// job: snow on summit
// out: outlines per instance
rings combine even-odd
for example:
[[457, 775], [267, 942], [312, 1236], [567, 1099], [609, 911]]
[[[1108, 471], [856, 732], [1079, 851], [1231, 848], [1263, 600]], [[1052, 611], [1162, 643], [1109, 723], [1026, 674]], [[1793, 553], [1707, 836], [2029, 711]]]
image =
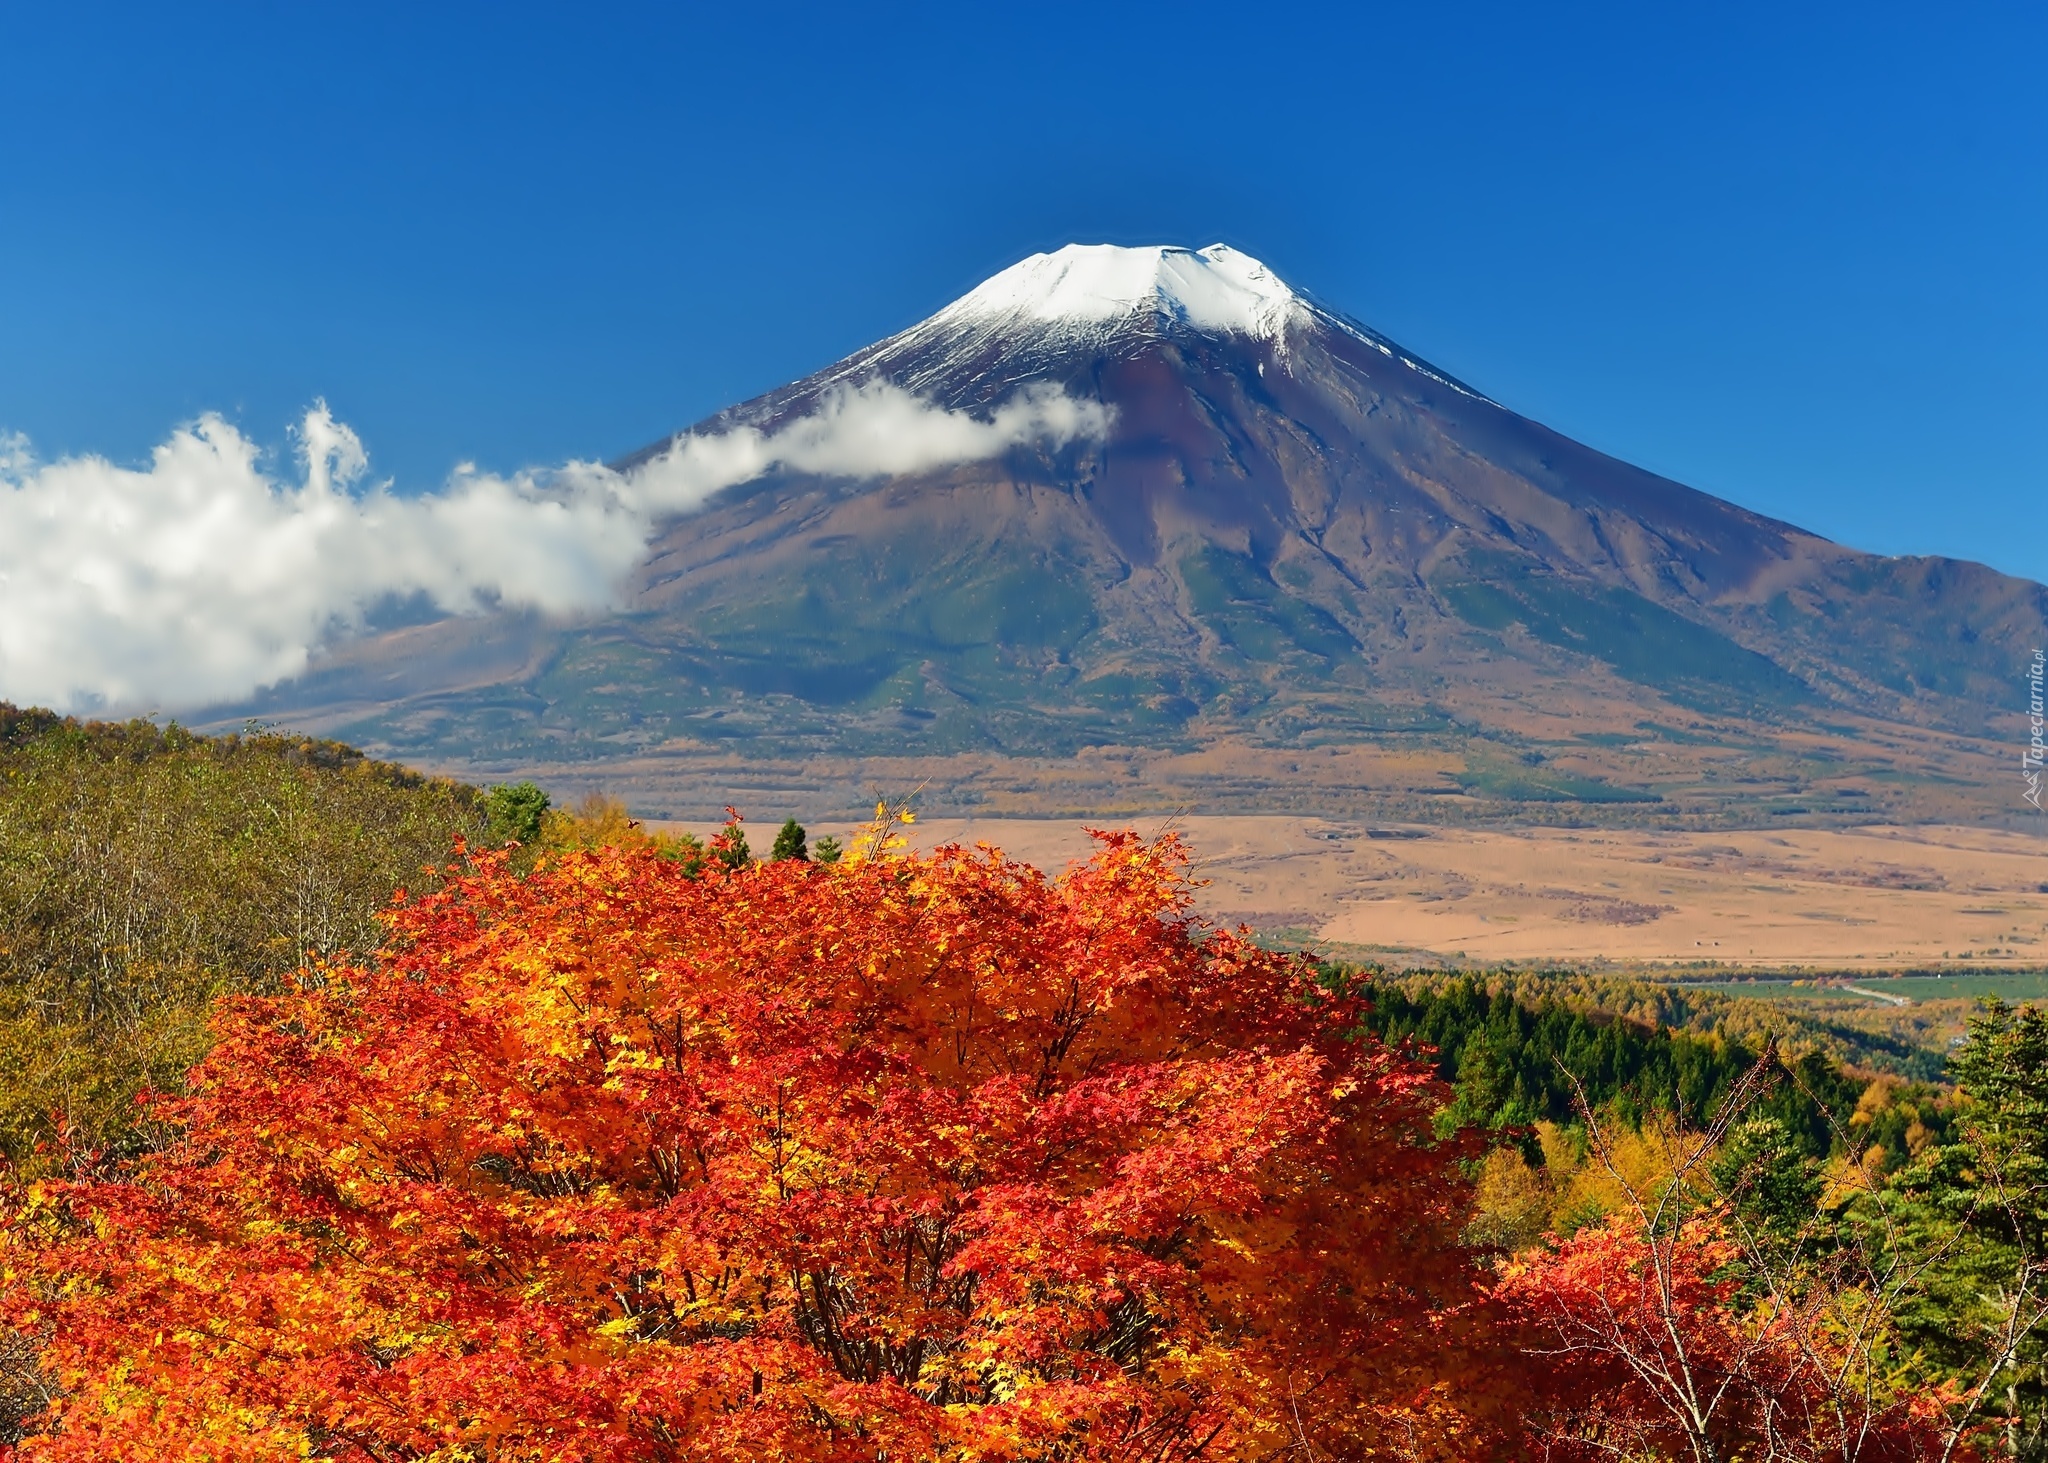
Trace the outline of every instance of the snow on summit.
[[1220, 243], [1198, 250], [1167, 246], [1133, 247], [1076, 244], [1030, 257], [988, 279], [934, 317], [933, 324], [1024, 322], [1078, 326], [1106, 326], [1148, 313], [1207, 332], [1276, 338], [1303, 307], [1297, 296], [1261, 262]]
[[806, 383], [814, 392], [825, 385], [854, 386], [879, 373], [911, 392], [980, 411], [1002, 390], [1033, 380], [1066, 379], [1058, 373], [1093, 352], [1125, 353], [1169, 336], [1197, 335], [1265, 348], [1256, 368], [1293, 372], [1294, 347], [1300, 339], [1347, 337], [1430, 379], [1468, 396], [1478, 394], [1411, 355], [1383, 336], [1300, 295], [1257, 259], [1221, 243], [1198, 249], [1160, 245], [1140, 247], [1077, 243], [1020, 260], [913, 326], [836, 364]]

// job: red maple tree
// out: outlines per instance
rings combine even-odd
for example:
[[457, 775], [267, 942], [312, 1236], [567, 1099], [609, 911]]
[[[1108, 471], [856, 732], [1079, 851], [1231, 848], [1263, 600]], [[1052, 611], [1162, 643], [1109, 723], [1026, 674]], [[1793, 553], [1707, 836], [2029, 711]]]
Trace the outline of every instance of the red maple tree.
[[1356, 1009], [1314, 981], [1313, 968], [1192, 920], [1181, 847], [1118, 833], [1065, 875], [1051, 879], [988, 850], [686, 870], [647, 851], [568, 854], [522, 879], [498, 855], [473, 856], [431, 897], [399, 902], [379, 961], [311, 970], [288, 995], [229, 1002], [188, 1095], [156, 1104], [174, 1139], [130, 1165], [14, 1194], [0, 1320], [35, 1341], [53, 1400], [21, 1448], [34, 1459], [609, 1460], [1475, 1458], [1504, 1447], [1516, 1372], [1460, 1231], [1468, 1210], [1457, 1145], [1432, 1143], [1428, 1119], [1445, 1094], [1424, 1067], [1354, 1034]]

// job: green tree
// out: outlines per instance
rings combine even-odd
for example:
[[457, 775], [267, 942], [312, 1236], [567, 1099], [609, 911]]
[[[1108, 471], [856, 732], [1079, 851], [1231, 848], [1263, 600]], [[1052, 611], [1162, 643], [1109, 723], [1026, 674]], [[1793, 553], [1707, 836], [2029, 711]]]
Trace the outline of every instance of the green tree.
[[843, 855], [843, 848], [838, 839], [827, 834], [817, 841], [812, 855], [817, 863], [829, 865], [838, 863]]
[[804, 861], [809, 858], [805, 828], [792, 817], [782, 825], [772, 845], [770, 856], [771, 860], [793, 860]]
[[2005, 1454], [2030, 1461], [2048, 1459], [2048, 1014], [1991, 1000], [1971, 1020], [1967, 1041], [1951, 1062], [1959, 1093], [1946, 1141], [1926, 1146], [1918, 1160], [1893, 1175], [1873, 1224], [1881, 1222], [1902, 1260], [1927, 1278], [1902, 1317], [1902, 1329], [1940, 1376], [1962, 1387], [2000, 1427]]
[[1814, 1220], [1824, 1187], [1817, 1162], [1806, 1154], [1782, 1121], [1753, 1107], [1742, 1119], [1731, 1124], [1708, 1169], [1720, 1193], [1758, 1227], [1761, 1234], [1776, 1237], [1797, 1235]]
[[530, 780], [491, 787], [483, 800], [489, 836], [494, 843], [502, 844], [514, 841], [527, 846], [537, 845], [541, 838], [544, 817], [550, 806], [550, 796]]

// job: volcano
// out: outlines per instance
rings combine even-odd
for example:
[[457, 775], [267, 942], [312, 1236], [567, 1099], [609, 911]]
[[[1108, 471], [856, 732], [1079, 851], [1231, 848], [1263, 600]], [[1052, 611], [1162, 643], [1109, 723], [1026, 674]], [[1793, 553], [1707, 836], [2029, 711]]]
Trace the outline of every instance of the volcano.
[[[1918, 817], [1993, 822], [2017, 811], [2010, 741], [2028, 652], [2048, 638], [2048, 589], [1961, 561], [1869, 556], [1622, 463], [1528, 420], [1360, 323], [1313, 301], [1237, 250], [1072, 246], [1024, 260], [927, 319], [814, 375], [692, 426], [690, 438], [782, 430], [877, 382], [986, 421], [1029, 390], [1101, 404], [1102, 431], [938, 469], [876, 478], [775, 471], [661, 524], [617, 611], [563, 623], [509, 615], [413, 625], [342, 646], [306, 677], [234, 712], [290, 721], [438, 769], [620, 790], [647, 813], [700, 817], [735, 797], [817, 816], [917, 784], [937, 806], [1102, 814], [1146, 807], [1253, 811], [1309, 808], [1396, 819], [1523, 818], [1696, 823]], [[614, 464], [629, 474], [671, 450], [666, 440]]]

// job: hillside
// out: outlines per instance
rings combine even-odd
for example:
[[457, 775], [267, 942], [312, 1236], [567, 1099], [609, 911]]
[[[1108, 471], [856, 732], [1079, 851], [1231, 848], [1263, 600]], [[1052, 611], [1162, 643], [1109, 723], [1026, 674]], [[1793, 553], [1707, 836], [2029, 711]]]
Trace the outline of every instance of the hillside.
[[382, 917], [396, 888], [431, 886], [460, 836], [478, 842], [487, 834], [484, 800], [477, 789], [422, 776], [333, 742], [262, 734], [208, 737], [150, 724], [79, 721], [0, 703], [0, 1156], [32, 1167], [35, 1145], [54, 1139], [53, 1114], [67, 1109], [76, 1140], [89, 1148], [130, 1134], [133, 1094], [145, 1084], [172, 1089], [208, 1046], [209, 1005], [220, 995], [270, 990], [305, 961], [364, 954], [382, 942]]

